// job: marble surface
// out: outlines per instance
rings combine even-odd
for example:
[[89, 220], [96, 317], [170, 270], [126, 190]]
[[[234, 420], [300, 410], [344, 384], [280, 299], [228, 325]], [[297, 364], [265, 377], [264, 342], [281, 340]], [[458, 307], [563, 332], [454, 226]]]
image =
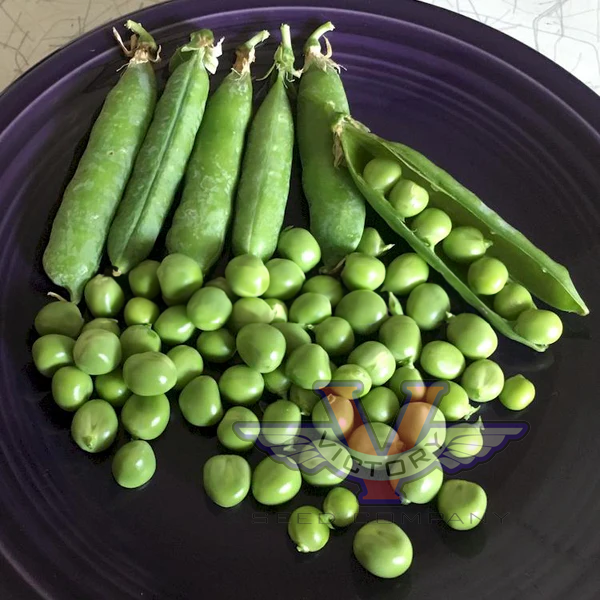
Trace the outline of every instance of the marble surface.
[[[502, 31], [541, 52], [565, 68], [593, 89], [600, 91], [600, 0], [422, 0], [428, 3], [463, 14]], [[83, 33], [121, 15], [157, 3], [162, 0], [0, 0], [0, 90], [51, 52]]]

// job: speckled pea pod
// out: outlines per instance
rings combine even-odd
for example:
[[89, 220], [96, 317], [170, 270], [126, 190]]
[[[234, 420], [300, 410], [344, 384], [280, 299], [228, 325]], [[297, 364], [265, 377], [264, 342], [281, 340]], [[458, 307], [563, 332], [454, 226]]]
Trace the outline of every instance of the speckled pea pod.
[[169, 78], [164, 92], [158, 103], [150, 128], [138, 155], [132, 175], [110, 230], [108, 238], [108, 255], [117, 273], [125, 273], [145, 259], [150, 254], [174, 199], [175, 193], [183, 177], [203, 115], [209, 89], [208, 72], [214, 73], [221, 50], [220, 41], [215, 47], [213, 33], [207, 29], [192, 34], [190, 43], [182, 48], [182, 52], [191, 54], [190, 58], [178, 66]]
[[96, 273], [99, 267], [110, 225], [131, 173], [137, 155], [149, 126], [156, 102], [156, 80], [152, 64], [156, 59], [157, 47], [153, 38], [137, 23], [128, 20], [125, 26], [134, 33], [130, 49], [123, 47], [130, 61], [116, 85], [107, 96], [101, 112], [94, 125], [86, 148], [73, 177], [67, 187], [53, 224], [49, 241], [43, 257], [43, 269], [54, 283], [67, 289], [73, 302], [79, 302], [85, 285]]
[[322, 257], [326, 269], [331, 270], [347, 255], [354, 251], [360, 242], [364, 230], [365, 214], [364, 200], [347, 171], [335, 168], [332, 150], [333, 136], [331, 127], [337, 117], [336, 113], [349, 111], [347, 99], [339, 73], [339, 68], [330, 58], [330, 46], [326, 55], [321, 54], [320, 36], [334, 28], [331, 23], [325, 23], [310, 36], [305, 46], [305, 62], [299, 88], [297, 116], [298, 139], [302, 168], [302, 184], [310, 209], [310, 227], [322, 250]]
[[172, 225], [167, 235], [166, 244], [169, 253], [181, 253], [196, 259], [205, 274], [221, 255], [231, 216], [233, 202], [240, 171], [242, 156], [247, 129], [251, 119], [253, 86], [251, 76], [251, 65], [254, 61], [255, 46], [269, 37], [269, 31], [262, 31], [237, 50], [237, 60], [232, 70], [208, 101], [205, 113], [186, 172], [184, 189], [181, 202], [175, 213]]
[[276, 77], [266, 97], [257, 111], [250, 128], [237, 195], [232, 240], [235, 255], [251, 254], [267, 261], [275, 252], [289, 194], [294, 140], [294, 127], [292, 110], [287, 91], [287, 85], [297, 73], [294, 69], [294, 59], [289, 26], [281, 25], [282, 42], [275, 53], [275, 63]]

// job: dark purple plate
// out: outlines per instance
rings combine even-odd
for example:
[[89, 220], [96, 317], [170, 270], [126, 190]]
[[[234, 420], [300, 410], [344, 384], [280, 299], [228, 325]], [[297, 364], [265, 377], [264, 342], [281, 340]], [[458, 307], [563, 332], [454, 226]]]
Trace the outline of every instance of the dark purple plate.
[[[76, 449], [68, 434], [68, 419], [52, 406], [48, 382], [35, 374], [30, 361], [31, 323], [50, 286], [41, 269], [40, 256], [54, 211], [96, 114], [123, 61], [106, 25], [61, 50], [15, 82], [0, 98], [1, 306], [0, 510], [1, 598], [85, 600], [217, 598], [304, 599], [318, 598], [568, 598], [600, 598], [600, 489], [598, 472], [600, 415], [599, 320], [600, 204], [600, 101], [589, 89], [540, 55], [494, 30], [451, 13], [414, 2], [347, 0], [329, 2], [344, 9], [324, 9], [319, 1], [307, 0], [302, 8], [282, 0], [277, 8], [257, 8], [261, 1], [180, 0], [135, 14], [155, 35], [167, 57], [192, 29], [205, 26], [228, 38], [221, 72], [226, 72], [234, 45], [256, 30], [290, 23], [298, 42], [319, 23], [331, 19], [338, 28], [330, 37], [337, 60], [348, 69], [342, 73], [354, 115], [381, 135], [415, 146], [454, 174], [541, 246], [567, 265], [593, 313], [587, 319], [565, 315], [565, 338], [543, 355], [502, 339], [498, 357], [508, 374], [522, 372], [535, 380], [539, 398], [523, 415], [509, 415], [496, 403], [485, 410], [486, 421], [526, 420], [531, 432], [464, 476], [484, 484], [489, 496], [488, 522], [469, 533], [452, 532], [440, 524], [431, 507], [362, 506], [361, 519], [392, 518], [403, 526], [415, 545], [412, 570], [398, 580], [384, 581], [368, 576], [351, 556], [353, 532], [335, 535], [319, 555], [298, 555], [286, 536], [285, 515], [298, 505], [322, 499], [306, 489], [288, 506], [269, 512], [249, 498], [235, 510], [218, 510], [201, 490], [201, 467], [216, 448], [214, 436], [185, 428], [176, 409], [167, 433], [154, 443], [158, 461], [157, 475], [144, 490], [121, 490], [110, 477], [110, 457], [91, 458]], [[300, 223], [306, 218], [296, 182], [289, 220]], [[256, 73], [264, 72], [275, 43], [261, 48]]]

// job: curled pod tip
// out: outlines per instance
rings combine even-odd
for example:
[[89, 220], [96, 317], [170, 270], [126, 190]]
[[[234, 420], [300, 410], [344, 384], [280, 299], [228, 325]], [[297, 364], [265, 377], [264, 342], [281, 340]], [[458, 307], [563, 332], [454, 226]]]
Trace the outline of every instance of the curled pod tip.
[[232, 68], [232, 70], [241, 76], [250, 73], [251, 64], [255, 61], [255, 49], [257, 45], [263, 42], [271, 36], [268, 30], [262, 30], [236, 49], [236, 60]]

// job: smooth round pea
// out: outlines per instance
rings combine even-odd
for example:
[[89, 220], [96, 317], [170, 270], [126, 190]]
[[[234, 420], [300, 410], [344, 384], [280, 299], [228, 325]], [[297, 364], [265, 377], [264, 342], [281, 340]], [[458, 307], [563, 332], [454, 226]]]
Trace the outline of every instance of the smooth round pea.
[[157, 333], [151, 329], [150, 325], [132, 325], [123, 332], [120, 339], [122, 352], [122, 357], [123, 361], [135, 354], [146, 352], [159, 352], [161, 349], [161, 339]]
[[395, 160], [377, 157], [368, 162], [363, 171], [363, 178], [369, 186], [385, 195], [394, 185], [400, 178], [402, 174], [402, 169], [399, 163]]
[[514, 328], [516, 333], [533, 343], [541, 345], [549, 345], [554, 343], [561, 337], [563, 330], [563, 325], [559, 316], [555, 313], [551, 311], [538, 309], [528, 309], [518, 315]]
[[177, 345], [186, 343], [193, 335], [195, 330], [195, 326], [188, 316], [187, 310], [185, 305], [176, 305], [167, 308], [158, 318], [154, 324], [154, 329], [164, 344], [171, 345]]
[[134, 297], [127, 302], [124, 311], [124, 318], [126, 325], [130, 326], [138, 324], [143, 325], [152, 325], [156, 320], [160, 314], [160, 310], [157, 304], [148, 299], [139, 297]]
[[59, 334], [48, 334], [39, 338], [33, 343], [32, 350], [32, 356], [36, 369], [43, 375], [47, 377], [51, 377], [62, 367], [73, 365], [74, 363], [73, 351], [76, 342], [73, 338]]
[[157, 269], [156, 273], [159, 283], [161, 292], [165, 301], [169, 306], [186, 304], [194, 293], [197, 290], [203, 285], [203, 275], [200, 266], [194, 259], [182, 254], [175, 253], [169, 255], [164, 258]]
[[151, 396], [141, 396], [134, 394], [128, 398], [122, 409], [121, 414], [121, 421], [126, 430], [134, 437], [145, 440], [153, 440], [160, 436], [165, 430], [168, 424], [170, 416], [170, 405], [166, 395], [162, 394]]
[[354, 364], [346, 364], [337, 368], [332, 375], [329, 387], [335, 395], [351, 399], [354, 398], [361, 398], [368, 394], [372, 387], [372, 381], [370, 375], [364, 367]]
[[330, 532], [327, 519], [319, 509], [313, 506], [306, 505], [296, 508], [292, 513], [288, 522], [288, 535], [296, 546], [297, 551], [303, 553], [317, 552], [323, 548], [329, 540]]
[[178, 403], [181, 411], [186, 421], [195, 426], [200, 427], [205, 427], [212, 426], [218, 423], [223, 416], [223, 409], [218, 385], [211, 376], [201, 375], [191, 380], [183, 389], [179, 395]]
[[408, 218], [413, 217], [421, 213], [427, 206], [429, 202], [429, 194], [425, 188], [414, 182], [406, 179], [402, 179], [395, 184], [390, 193], [388, 198], [391, 205], [401, 218]]
[[471, 458], [477, 456], [480, 452], [484, 445], [481, 418], [475, 423], [466, 423], [457, 425], [447, 428], [444, 444], [450, 454], [458, 458]]
[[268, 456], [259, 463], [253, 472], [251, 486], [253, 496], [260, 503], [269, 506], [282, 504], [290, 500], [297, 494], [301, 487], [302, 479], [299, 469], [276, 461], [273, 457]]
[[272, 318], [271, 324], [278, 322], [287, 322], [289, 317], [288, 313], [288, 309], [285, 303], [278, 299], [269, 298], [264, 301], [271, 307], [273, 317]]
[[280, 331], [268, 324], [257, 323], [244, 326], [239, 332], [236, 339], [236, 347], [239, 355], [246, 364], [260, 373], [269, 373], [275, 370], [282, 362], [285, 355], [285, 338]]
[[353, 460], [346, 446], [331, 440], [317, 443], [317, 449], [319, 456], [313, 456], [313, 452], [309, 451], [307, 460], [301, 453], [299, 461], [303, 480], [316, 487], [325, 487], [336, 486], [346, 479], [353, 465]]
[[260, 372], [245, 365], [234, 365], [226, 370], [221, 376], [219, 383], [219, 389], [223, 397], [234, 404], [241, 405], [252, 405], [258, 402], [264, 391], [264, 380]]
[[335, 487], [330, 490], [325, 498], [323, 505], [323, 512], [331, 524], [335, 527], [347, 527], [355, 521], [359, 511], [359, 503], [355, 494], [348, 489], [340, 487]]
[[237, 299], [237, 295], [233, 291], [230, 286], [225, 277], [221, 276], [215, 278], [204, 284], [204, 287], [215, 287], [225, 292], [229, 299], [233, 304]]
[[[258, 417], [248, 408], [240, 406], [229, 408], [218, 425], [217, 432], [217, 437], [220, 443], [226, 448], [235, 452], [243, 452], [251, 449], [259, 435], [260, 429]], [[240, 428], [242, 429], [243, 437], [239, 435], [235, 428], [235, 424], [240, 424]]]
[[493, 307], [495, 312], [504, 318], [511, 321], [516, 320], [520, 314], [526, 310], [535, 308], [534, 302], [531, 294], [525, 287], [517, 283], [508, 282], [494, 297]]
[[73, 418], [71, 425], [71, 434], [73, 439], [82, 450], [91, 453], [101, 452], [109, 448], [113, 443], [116, 437], [118, 429], [118, 419], [114, 409], [109, 403], [103, 400], [95, 399], [86, 402], [78, 409]]
[[174, 346], [167, 354], [167, 357], [171, 359], [176, 368], [177, 374], [177, 382], [175, 386], [175, 390], [181, 390], [191, 381], [202, 374], [204, 367], [204, 363], [202, 357], [198, 351], [189, 346], [184, 345]]
[[300, 325], [317, 325], [332, 315], [332, 308], [329, 299], [325, 296], [320, 294], [308, 292], [302, 294], [295, 299], [292, 304], [289, 311], [289, 320]]
[[302, 415], [298, 406], [290, 401], [281, 399], [269, 404], [264, 411], [261, 428], [262, 434], [265, 440], [270, 444], [277, 445], [286, 443], [300, 431]]
[[307, 229], [290, 227], [291, 228], [284, 229], [280, 235], [277, 248], [278, 252], [282, 257], [290, 260], [296, 263], [301, 269], [305, 273], [311, 270], [318, 264], [321, 259], [321, 250], [317, 241], [311, 233]]
[[73, 360], [78, 368], [90, 375], [100, 375], [111, 372], [120, 364], [122, 356], [121, 342], [117, 336], [108, 331], [100, 329], [93, 329], [82, 333], [77, 340], [73, 348]]
[[400, 404], [397, 395], [390, 389], [386, 387], [375, 387], [368, 392], [361, 400], [361, 406], [369, 422], [379, 422], [389, 424], [394, 421], [398, 414], [400, 409]]
[[116, 319], [106, 318], [96, 318], [87, 323], [83, 326], [82, 333], [91, 330], [96, 329], [100, 329], [108, 331], [112, 333], [118, 337], [121, 335], [121, 330], [118, 322]]
[[66, 366], [57, 370], [53, 376], [51, 385], [53, 398], [57, 405], [64, 410], [71, 412], [76, 410], [92, 397], [94, 385], [91, 377], [87, 374], [73, 366]]
[[446, 331], [446, 338], [460, 350], [465, 357], [473, 360], [487, 358], [493, 354], [497, 348], [498, 342], [498, 338], [495, 332], [488, 322], [479, 316], [471, 313], [463, 313], [450, 317]]
[[430, 385], [427, 391], [426, 401], [431, 404], [435, 404], [442, 413], [447, 421], [456, 421], [468, 418], [479, 409], [470, 405], [468, 395], [462, 386], [452, 381], [437, 381]]
[[411, 365], [406, 365], [398, 368], [388, 382], [387, 385], [403, 403], [408, 398], [412, 401], [421, 401], [425, 395], [426, 389], [423, 382], [423, 379], [419, 371]]
[[236, 335], [245, 325], [255, 323], [264, 323], [269, 324], [273, 321], [274, 315], [273, 310], [266, 301], [260, 298], [241, 298], [233, 304], [232, 313], [227, 326]]
[[504, 385], [504, 375], [499, 365], [493, 361], [486, 359], [482, 359], [473, 362], [465, 369], [461, 379], [461, 384], [467, 393], [470, 399], [479, 402], [488, 402], [498, 397], [502, 390]]
[[371, 256], [379, 257], [395, 246], [392, 244], [386, 244], [377, 230], [371, 227], [366, 227], [363, 232], [360, 242], [356, 249], [357, 252]]
[[335, 311], [335, 315], [344, 319], [349, 322], [356, 335], [370, 335], [376, 332], [384, 321], [388, 318], [388, 313], [385, 301], [375, 292], [368, 290], [355, 290], [344, 296], [337, 306]]
[[445, 482], [442, 486], [437, 498], [438, 511], [448, 526], [453, 529], [463, 531], [472, 529], [478, 525], [484, 517], [487, 507], [487, 496], [482, 487], [475, 483], [463, 480], [454, 479]]
[[393, 293], [389, 292], [388, 295], [388, 307], [390, 316], [397, 316], [404, 315], [402, 305], [400, 301]]
[[307, 344], [311, 344], [311, 338], [308, 332], [303, 327], [296, 323], [282, 322], [275, 322], [271, 325], [282, 333], [286, 341], [286, 356], [288, 356], [301, 345]]
[[270, 275], [269, 271], [260, 258], [248, 254], [235, 257], [228, 264], [225, 270], [225, 275], [227, 282], [236, 295], [242, 297], [257, 297], [263, 295], [270, 285]]
[[286, 396], [292, 384], [290, 380], [285, 373], [285, 367], [281, 365], [270, 373], [263, 374], [263, 377], [266, 389], [271, 393], [280, 396]]
[[482, 232], [471, 226], [460, 226], [453, 229], [443, 241], [443, 250], [447, 257], [456, 262], [461, 263], [470, 263], [483, 256], [492, 244], [492, 242], [484, 238]]
[[422, 345], [421, 332], [416, 322], [411, 317], [403, 315], [395, 315], [388, 319], [381, 325], [378, 336], [379, 341], [386, 346], [391, 353], [397, 363], [401, 365], [414, 363], [420, 354]]
[[423, 347], [420, 358], [420, 364], [424, 371], [437, 378], [441, 378], [450, 380], [456, 378], [463, 372], [466, 363], [463, 355], [457, 347], [445, 341], [436, 340], [428, 343]]
[[501, 403], [508, 409], [516, 411], [522, 410], [528, 406], [535, 399], [535, 387], [533, 383], [522, 375], [518, 374], [506, 380], [502, 391], [499, 397]]
[[289, 400], [298, 406], [303, 416], [310, 416], [315, 406], [322, 397], [313, 390], [306, 390], [293, 384], [289, 388]]
[[447, 293], [441, 286], [431, 283], [423, 283], [413, 289], [408, 298], [406, 305], [406, 312], [417, 324], [422, 331], [429, 331], [437, 328], [445, 321], [446, 317], [450, 310], [450, 300]]
[[403, 530], [394, 523], [383, 519], [379, 519], [376, 521], [372, 521], [362, 526], [355, 535], [353, 542], [353, 552], [359, 563], [370, 573], [381, 578], [395, 578], [406, 572], [412, 563], [413, 555], [413, 549], [410, 540]]
[[160, 285], [157, 273], [160, 263], [154, 260], [145, 260], [130, 271], [128, 277], [130, 288], [135, 297], [140, 297], [152, 300], [160, 295]]
[[349, 290], [375, 290], [381, 286], [384, 281], [386, 273], [385, 265], [378, 258], [365, 254], [355, 252], [350, 254], [346, 257], [343, 269], [341, 275], [342, 281]]
[[157, 352], [146, 352], [133, 355], [126, 360], [123, 366], [123, 378], [128, 388], [135, 394], [141, 396], [152, 396], [164, 394], [174, 387], [177, 381], [177, 370], [173, 361], [164, 354]]
[[441, 488], [444, 478], [443, 470], [439, 461], [435, 456], [428, 451], [424, 449], [426, 457], [421, 457], [421, 462], [425, 462], [423, 459], [427, 458], [428, 462], [424, 463], [428, 465], [433, 462], [436, 466], [429, 468], [425, 474], [412, 480], [398, 485], [395, 490], [401, 498], [402, 504], [405, 505], [412, 503], [417, 504], [425, 504], [433, 500]]
[[119, 284], [111, 277], [100, 275], [96, 275], [85, 285], [84, 292], [85, 301], [88, 308], [94, 317], [116, 317], [122, 309], [125, 303], [125, 296], [123, 291]]
[[264, 298], [274, 298], [282, 300], [289, 300], [295, 297], [300, 291], [305, 281], [305, 275], [302, 269], [292, 260], [279, 258], [275, 258], [268, 261], [265, 265], [269, 272], [270, 277], [269, 286], [264, 294]]
[[235, 342], [235, 338], [229, 330], [225, 329], [221, 329], [216, 331], [202, 332], [197, 339], [196, 346], [204, 360], [214, 363], [223, 363], [228, 361], [234, 356], [236, 351]]
[[328, 298], [331, 304], [334, 309], [344, 296], [344, 291], [341, 283], [333, 277], [326, 275], [316, 275], [306, 281], [302, 288], [302, 293], [308, 293], [310, 292], [324, 295]]
[[121, 408], [132, 393], [127, 386], [124, 381], [122, 369], [120, 367], [109, 373], [97, 376], [95, 380], [95, 386], [97, 394], [100, 398], [107, 401], [115, 408]]
[[388, 265], [383, 285], [382, 290], [394, 293], [400, 295], [404, 295], [408, 294], [419, 285], [427, 282], [429, 275], [429, 265], [418, 255], [414, 253], [406, 253], [397, 257]]
[[213, 331], [219, 329], [225, 325], [231, 315], [233, 308], [232, 302], [224, 291], [216, 287], [204, 287], [196, 291], [189, 300], [186, 308], [187, 316], [194, 326], [203, 331]]
[[324, 348], [330, 357], [335, 356], [346, 355], [354, 348], [355, 340], [354, 332], [348, 321], [340, 317], [330, 316], [314, 327], [315, 340], [317, 344]]
[[203, 468], [203, 486], [210, 499], [220, 507], [229, 508], [237, 505], [242, 502], [249, 493], [251, 478], [251, 468], [247, 461], [242, 457], [235, 455], [217, 455], [208, 459]]
[[396, 362], [393, 355], [384, 344], [374, 341], [367, 341], [355, 348], [351, 353], [348, 358], [349, 363], [358, 365], [364, 368], [370, 376], [373, 386], [380, 386], [386, 383], [392, 376], [396, 369]]
[[495, 258], [485, 256], [478, 259], [469, 266], [467, 277], [469, 286], [476, 294], [483, 295], [493, 295], [499, 293], [507, 283], [509, 275], [506, 266], [499, 260]]
[[63, 335], [76, 339], [79, 335], [84, 324], [83, 318], [77, 305], [71, 302], [60, 300], [45, 305], [37, 314], [34, 321], [34, 326], [38, 335], [42, 336], [50, 334], [56, 334]]
[[286, 374], [293, 383], [305, 389], [314, 389], [315, 384], [321, 387], [331, 380], [331, 370], [327, 353], [321, 346], [312, 343], [301, 345], [292, 352], [287, 360], [286, 367]]
[[439, 209], [430, 207], [425, 209], [413, 219], [410, 226], [412, 231], [417, 237], [428, 245], [433, 248], [451, 233], [452, 223], [450, 217], [443, 211]]
[[156, 458], [153, 450], [149, 443], [143, 440], [136, 440], [127, 443], [118, 450], [115, 455], [112, 462], [112, 472], [115, 479], [120, 486], [128, 489], [132, 489], [140, 487], [149, 481], [153, 476], [156, 470]]

